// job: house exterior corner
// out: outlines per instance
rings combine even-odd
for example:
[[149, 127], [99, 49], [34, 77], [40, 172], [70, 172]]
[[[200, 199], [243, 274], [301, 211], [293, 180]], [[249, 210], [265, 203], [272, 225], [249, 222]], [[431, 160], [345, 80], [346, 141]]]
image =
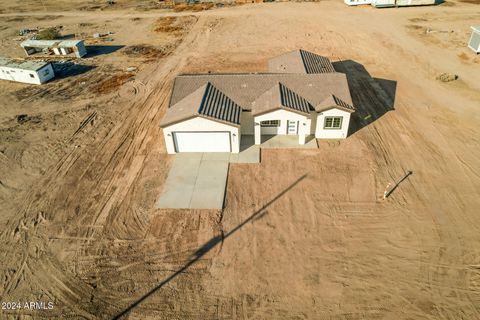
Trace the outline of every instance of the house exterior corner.
[[334, 108], [317, 113], [315, 138], [320, 139], [345, 139], [348, 135], [349, 126], [351, 113], [346, 111]]

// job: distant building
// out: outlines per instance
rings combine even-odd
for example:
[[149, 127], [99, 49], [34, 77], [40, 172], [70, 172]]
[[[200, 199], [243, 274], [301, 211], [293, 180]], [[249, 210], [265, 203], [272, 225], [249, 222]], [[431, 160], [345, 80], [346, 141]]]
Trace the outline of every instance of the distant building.
[[42, 53], [51, 55], [74, 56], [80, 58], [86, 55], [87, 53], [83, 40], [36, 40], [30, 39], [21, 43], [21, 45], [25, 51], [26, 55], [32, 55], [38, 53]]
[[373, 6], [378, 8], [385, 7], [394, 7], [407, 6], [428, 5], [432, 5], [437, 3], [441, 0], [344, 0], [345, 3], [350, 6], [371, 4]]
[[55, 77], [53, 68], [50, 62], [34, 61], [22, 61], [0, 57], [0, 79], [33, 84], [41, 84]]
[[371, 4], [372, 2], [372, 0], [344, 0], [345, 3], [350, 6], [358, 5], [362, 5]]
[[371, 5], [378, 8], [383, 7], [395, 7], [408, 6], [429, 5], [433, 5], [437, 3], [441, 0], [371, 0]]
[[472, 31], [471, 37], [469, 42], [468, 47], [478, 54], [480, 53], [480, 25], [476, 25], [478, 26], [473, 26], [471, 27]]

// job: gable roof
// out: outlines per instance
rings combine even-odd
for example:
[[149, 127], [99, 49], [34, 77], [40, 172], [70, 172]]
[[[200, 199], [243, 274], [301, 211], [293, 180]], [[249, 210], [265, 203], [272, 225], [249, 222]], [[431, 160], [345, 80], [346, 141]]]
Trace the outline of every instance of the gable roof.
[[28, 47], [48, 48], [59, 47], [73, 47], [79, 45], [79, 44], [83, 45], [84, 40], [75, 39], [65, 40], [58, 39], [54, 40], [40, 40], [28, 39], [24, 41], [20, 44], [23, 48]]
[[323, 101], [315, 107], [315, 111], [317, 112], [321, 112], [332, 108], [338, 108], [351, 113], [355, 111], [355, 108], [350, 104], [344, 101], [333, 94], [331, 94]]
[[298, 113], [309, 114], [311, 108], [313, 109], [308, 101], [290, 89], [280, 82], [278, 82], [271, 88], [258, 97], [255, 101], [252, 102], [252, 114], [257, 115], [278, 109], [284, 109]]
[[328, 58], [302, 49], [299, 49], [280, 55], [269, 60], [269, 71], [279, 73], [302, 73], [307, 74], [330, 73], [334, 73], [336, 72], [332, 64]]
[[201, 116], [205, 118], [210, 119], [237, 126], [240, 124], [241, 108], [231, 99], [209, 82], [207, 82], [172, 106], [166, 112], [161, 123], [161, 128], [171, 124], [197, 116]]
[[170, 106], [174, 105], [199, 88], [209, 82], [231, 99], [245, 111], [252, 111], [252, 103], [261, 95], [271, 88], [276, 84], [280, 82], [310, 103], [311, 106], [316, 106], [320, 104], [332, 94], [340, 98], [351, 106], [352, 102], [346, 77], [344, 73], [310, 74], [286, 74], [270, 73], [268, 74], [204, 74], [182, 75], [176, 77], [174, 81], [173, 89], [170, 100]]
[[329, 73], [336, 72], [332, 64], [329, 59], [323, 56], [307, 51], [300, 49], [301, 56], [305, 67], [306, 73]]
[[39, 70], [48, 65], [50, 65], [50, 62], [41, 61], [29, 60], [19, 60], [1, 57], [0, 58], [0, 66], [1, 66], [18, 69], [26, 70], [35, 71]]

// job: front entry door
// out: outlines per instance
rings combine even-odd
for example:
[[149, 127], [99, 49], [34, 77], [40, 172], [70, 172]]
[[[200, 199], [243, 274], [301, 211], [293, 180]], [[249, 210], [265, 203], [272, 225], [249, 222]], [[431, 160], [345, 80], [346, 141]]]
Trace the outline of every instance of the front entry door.
[[288, 120], [287, 123], [287, 134], [290, 135], [296, 135], [297, 133], [297, 127], [298, 121], [292, 121]]

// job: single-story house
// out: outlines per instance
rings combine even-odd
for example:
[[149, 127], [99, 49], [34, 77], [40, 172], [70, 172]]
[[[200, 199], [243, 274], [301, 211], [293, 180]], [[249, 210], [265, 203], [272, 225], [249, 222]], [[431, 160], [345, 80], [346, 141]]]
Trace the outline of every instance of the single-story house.
[[50, 62], [17, 60], [5, 58], [0, 57], [0, 79], [20, 82], [32, 84], [41, 84], [51, 79], [55, 76], [53, 68]]
[[21, 43], [21, 47], [22, 46], [27, 56], [32, 55], [37, 53], [41, 53], [54, 55], [69, 56], [74, 56], [80, 58], [86, 55], [87, 53], [83, 40], [40, 40], [28, 39]]
[[165, 140], [167, 152], [171, 154], [182, 152], [239, 152], [241, 137], [247, 135], [253, 135], [255, 144], [261, 144], [262, 136], [277, 135], [298, 135], [298, 144], [305, 144], [307, 136], [312, 135], [319, 139], [343, 139], [347, 137], [351, 113], [355, 111], [352, 102], [345, 74], [336, 72], [330, 61], [325, 57], [302, 50], [296, 50], [269, 60], [269, 73], [231, 74], [183, 74], [175, 78], [169, 106], [161, 122]]
[[469, 43], [468, 42], [468, 47], [473, 50], [476, 54], [480, 53], [480, 25], [476, 25], [478, 26], [471, 26], [472, 32]]

